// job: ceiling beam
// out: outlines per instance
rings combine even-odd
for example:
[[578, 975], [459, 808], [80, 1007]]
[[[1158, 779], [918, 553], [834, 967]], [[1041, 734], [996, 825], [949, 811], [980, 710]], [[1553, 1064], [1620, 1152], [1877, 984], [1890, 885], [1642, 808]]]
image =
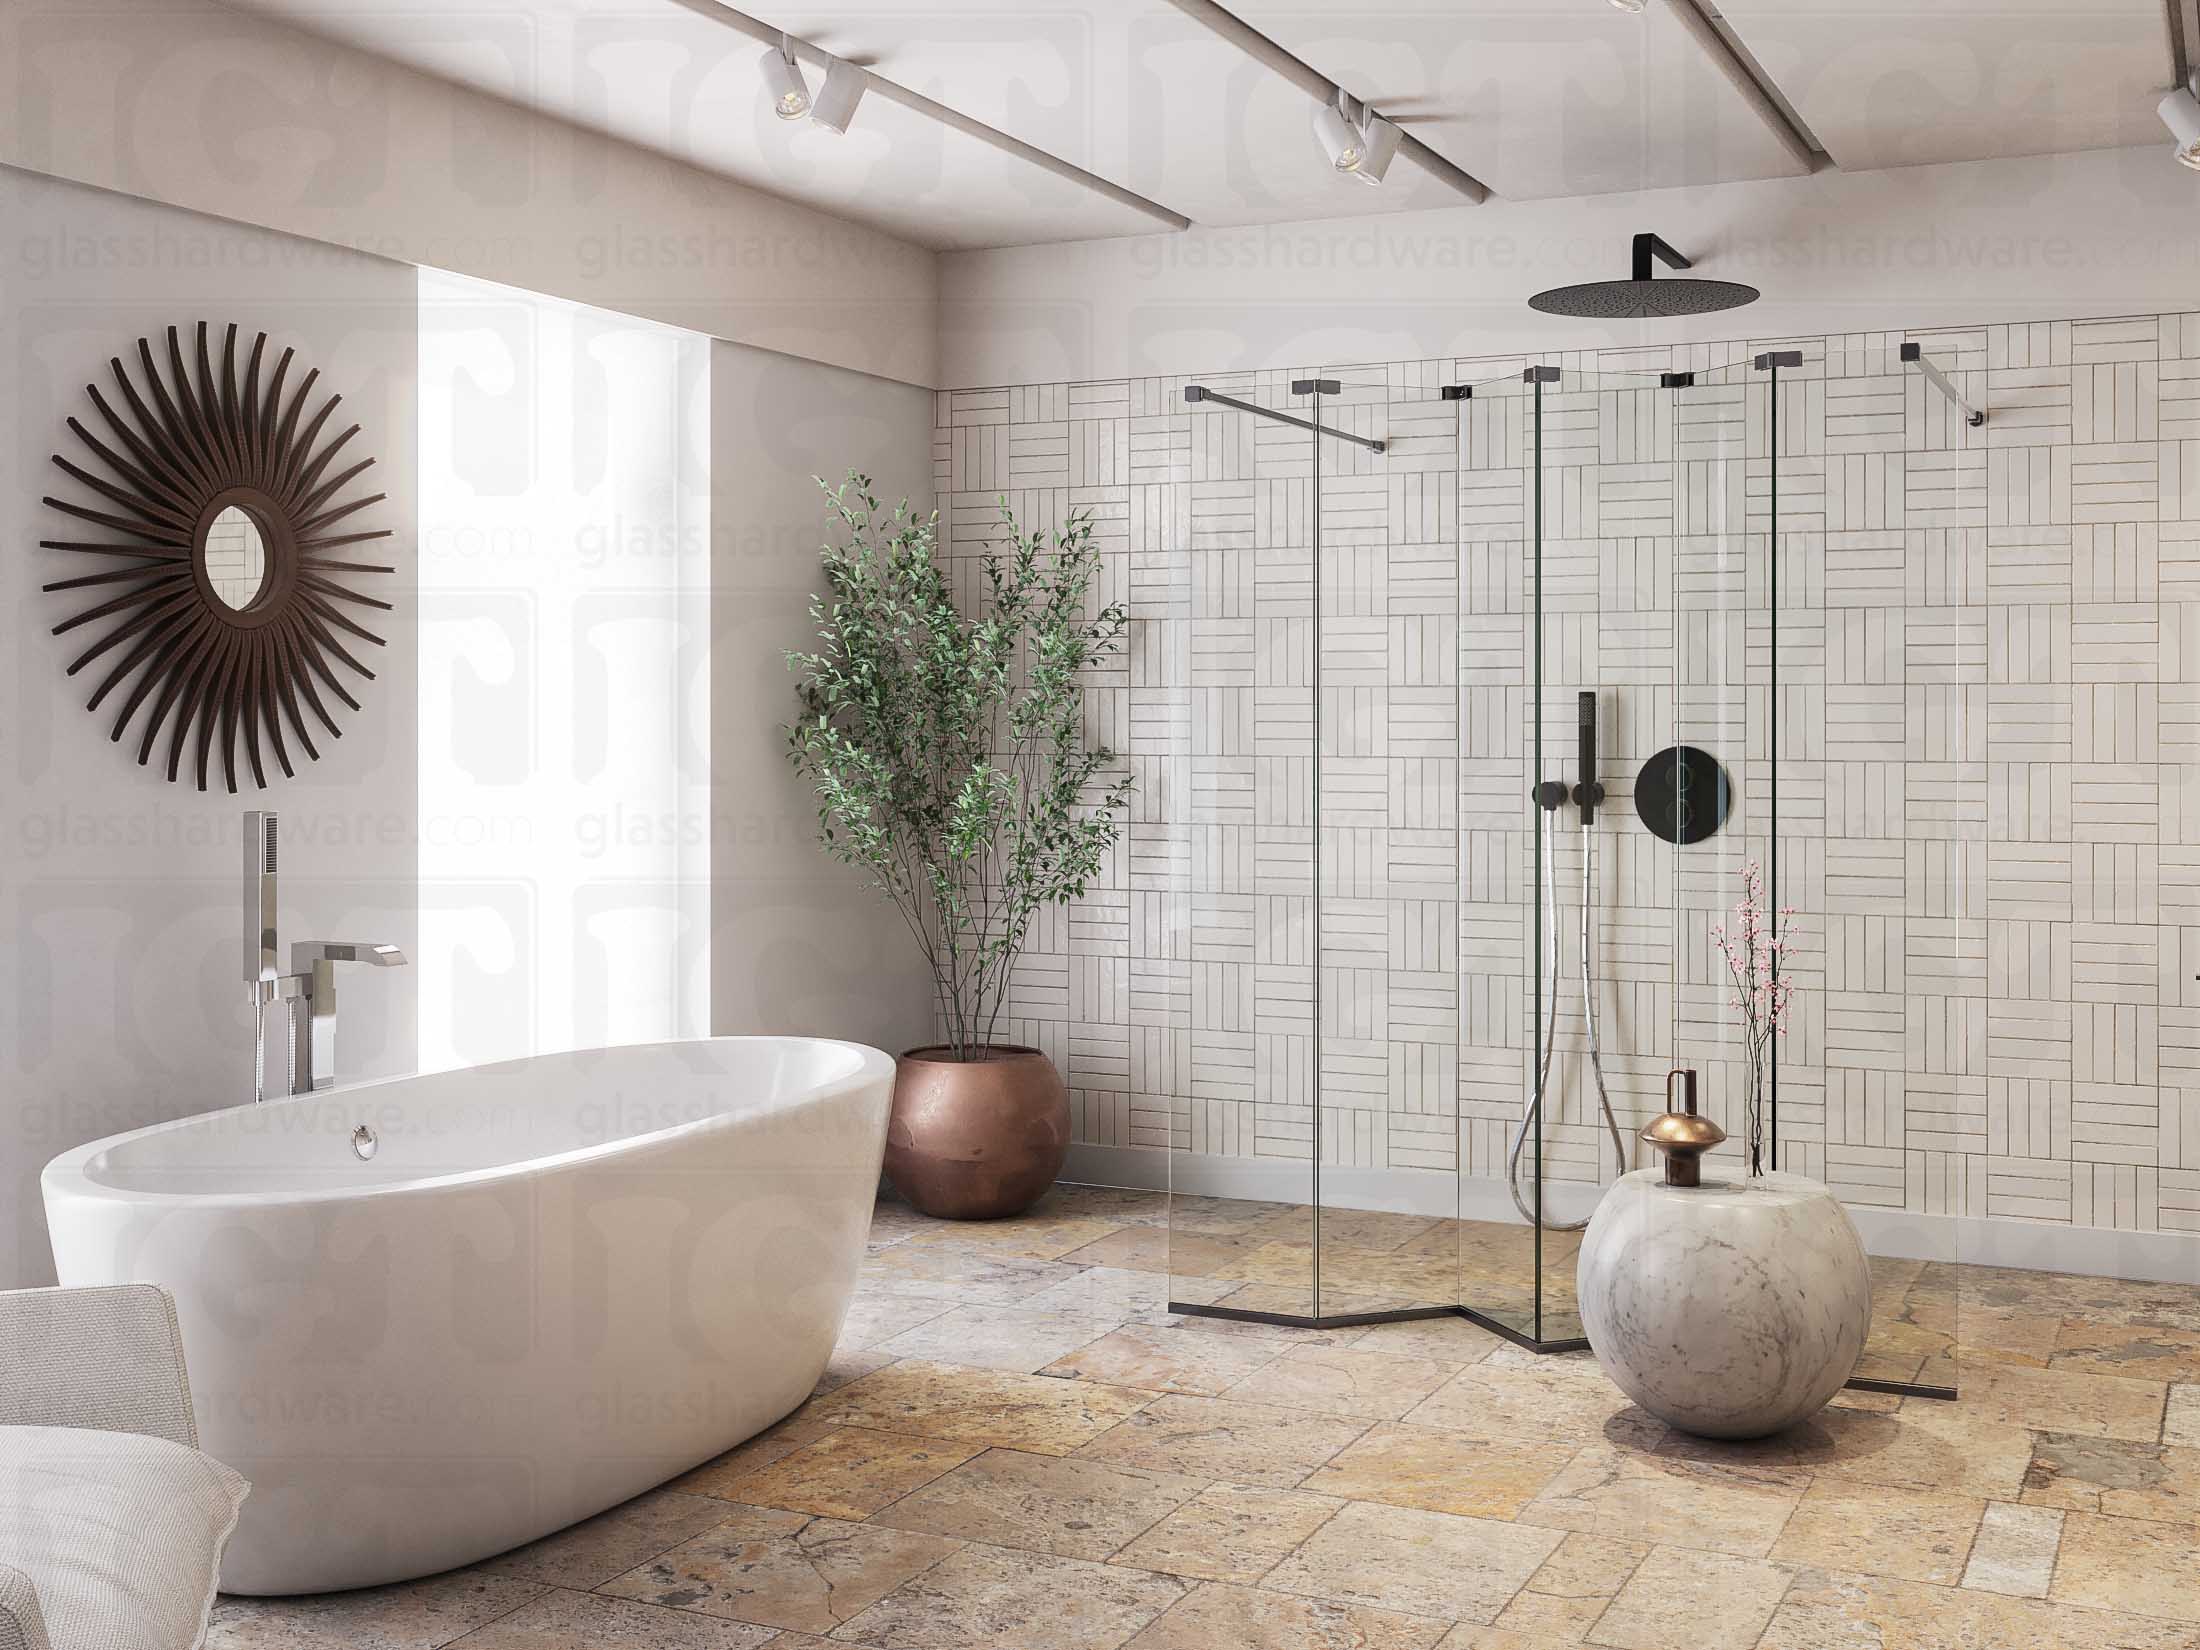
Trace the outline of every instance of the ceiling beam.
[[[1342, 89], [1338, 84], [1212, 0], [1169, 0], [1175, 8], [1263, 64], [1320, 103], [1330, 102]], [[1401, 133], [1400, 153], [1474, 203], [1482, 203], [1490, 192], [1485, 184], [1408, 132]]]
[[[1163, 205], [901, 85], [857, 64], [849, 66], [861, 68], [867, 91], [1142, 214], [1175, 231], [1190, 228], [1191, 219]], [[714, 0], [672, 0], [690, 12], [772, 47], [784, 46], [798, 58], [826, 68], [837, 60], [823, 49], [748, 14]]]
[[1664, 0], [1669, 11], [1757, 117], [1807, 173], [1832, 164], [1829, 155], [1803, 127], [1802, 122], [1759, 65], [1712, 6], [1700, 0]]

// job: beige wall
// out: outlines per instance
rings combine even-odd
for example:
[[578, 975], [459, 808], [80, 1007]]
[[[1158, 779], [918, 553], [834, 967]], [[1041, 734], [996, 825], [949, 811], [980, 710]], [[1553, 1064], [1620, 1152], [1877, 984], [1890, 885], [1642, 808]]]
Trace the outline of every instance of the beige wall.
[[783, 728], [793, 710], [794, 681], [783, 656], [812, 640], [808, 609], [825, 532], [824, 501], [812, 475], [838, 479], [853, 465], [870, 473], [880, 498], [931, 509], [931, 396], [909, 387], [735, 345], [718, 344], [711, 362], [713, 614], [713, 937], [711, 1030], [720, 1034], [765, 1031], [853, 1038], [895, 1050], [929, 1039], [930, 983], [899, 918], [851, 872], [829, 860], [815, 842], [815, 799], [786, 762]]
[[[59, 1150], [116, 1132], [250, 1099], [254, 1043], [240, 960], [240, 813], [264, 805], [283, 815], [282, 937], [386, 941], [416, 951], [417, 682], [415, 641], [416, 283], [412, 269], [0, 167], [0, 357], [7, 383], [0, 406], [0, 600], [6, 659], [0, 680], [0, 1287], [51, 1280], [38, 1171]], [[39, 585], [86, 569], [35, 545], [66, 522], [38, 501], [47, 489], [83, 497], [48, 458], [75, 445], [64, 418], [95, 419], [83, 389], [138, 337], [203, 318], [293, 346], [363, 428], [353, 447], [377, 462], [364, 480], [389, 496], [362, 519], [396, 530], [372, 558], [400, 569], [377, 593], [396, 602], [372, 682], [353, 685], [363, 707], [294, 779], [236, 796], [171, 783], [108, 739], [115, 701], [89, 716], [82, 703], [95, 677], [63, 675], [91, 632], [49, 633], [74, 604]], [[347, 984], [339, 1051], [342, 1072], [356, 1077], [408, 1070], [414, 1059], [415, 978], [409, 967]], [[170, 246], [178, 255], [157, 269], [114, 262], [64, 267], [41, 261], [38, 249], [64, 244]]]
[[[1552, 201], [1505, 202], [1394, 216], [942, 255], [940, 384], [953, 388], [1388, 361], [1769, 338], [2181, 311], [2200, 287], [2200, 189], [2160, 144], [2143, 148]], [[1541, 318], [1525, 301], [1544, 287], [1627, 275], [1629, 236], [1652, 229], [1699, 261], [1699, 273], [1758, 285], [1764, 300], [1738, 313], [1609, 327]]]
[[[936, 261], [931, 252], [628, 144], [208, 0], [0, 0], [1, 162], [431, 268], [450, 270], [914, 383], [933, 382]], [[142, 234], [53, 246], [44, 254], [74, 270], [164, 269], [173, 255], [156, 237]]]

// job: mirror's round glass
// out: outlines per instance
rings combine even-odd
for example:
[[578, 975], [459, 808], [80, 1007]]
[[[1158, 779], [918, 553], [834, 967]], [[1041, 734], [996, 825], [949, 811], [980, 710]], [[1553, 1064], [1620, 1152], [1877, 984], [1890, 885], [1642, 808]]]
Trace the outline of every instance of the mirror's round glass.
[[201, 553], [207, 578], [218, 599], [232, 609], [241, 611], [250, 607], [262, 591], [267, 575], [267, 553], [257, 524], [248, 512], [234, 505], [223, 509], [208, 529]]

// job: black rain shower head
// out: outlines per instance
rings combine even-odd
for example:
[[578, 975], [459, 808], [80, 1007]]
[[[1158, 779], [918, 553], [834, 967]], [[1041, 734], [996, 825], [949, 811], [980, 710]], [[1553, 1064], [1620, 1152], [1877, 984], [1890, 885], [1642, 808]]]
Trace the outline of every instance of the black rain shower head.
[[1706, 313], [1747, 305], [1760, 297], [1759, 289], [1739, 283], [1690, 277], [1653, 280], [1653, 257], [1678, 270], [1691, 267], [1690, 261], [1653, 233], [1638, 233], [1632, 243], [1633, 275], [1631, 279], [1584, 283], [1545, 290], [1529, 298], [1530, 307], [1543, 313], [1596, 320], [1674, 317]]

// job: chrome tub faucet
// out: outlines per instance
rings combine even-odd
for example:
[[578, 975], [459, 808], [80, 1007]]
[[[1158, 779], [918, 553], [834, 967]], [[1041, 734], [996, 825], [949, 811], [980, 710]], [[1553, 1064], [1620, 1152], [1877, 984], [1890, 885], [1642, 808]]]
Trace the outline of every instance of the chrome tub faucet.
[[301, 1094], [334, 1085], [337, 1015], [337, 964], [356, 963], [385, 968], [405, 965], [407, 959], [396, 945], [368, 942], [303, 941], [292, 944], [289, 972], [280, 972], [277, 924], [277, 813], [255, 809], [244, 815], [244, 975], [255, 1010], [256, 1040], [254, 1099]]

